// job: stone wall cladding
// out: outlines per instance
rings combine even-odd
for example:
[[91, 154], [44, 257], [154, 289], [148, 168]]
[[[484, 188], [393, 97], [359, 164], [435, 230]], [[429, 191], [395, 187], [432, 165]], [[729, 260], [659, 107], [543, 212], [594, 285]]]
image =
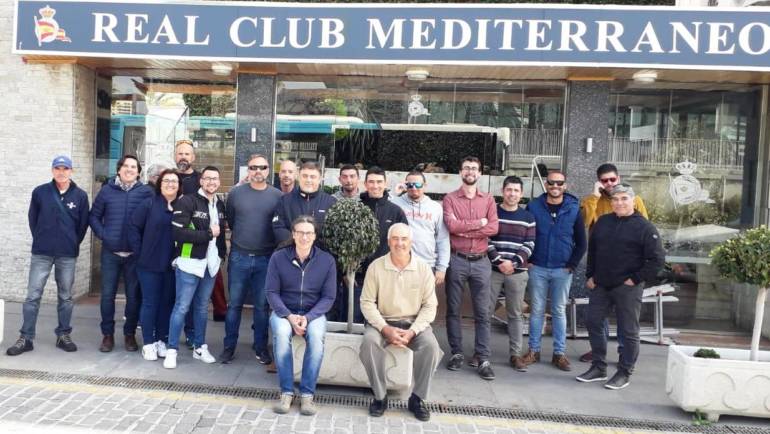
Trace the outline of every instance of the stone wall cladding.
[[[26, 297], [31, 240], [27, 217], [30, 196], [34, 187], [51, 180], [50, 163], [56, 154], [70, 154], [74, 160], [74, 181], [91, 196], [94, 133], [93, 72], [84, 67], [70, 64], [27, 64], [21, 56], [10, 54], [13, 35], [13, 2], [0, 2], [0, 52], [7, 54], [0, 56], [0, 97], [3, 101], [3, 115], [0, 120], [0, 220], [4, 223], [0, 227], [0, 238], [3, 244], [0, 250], [0, 297], [9, 300], [22, 300]], [[74, 290], [78, 296], [87, 292], [90, 264], [90, 232], [82, 246]], [[49, 302], [56, 300], [55, 285], [51, 276], [43, 300]]]

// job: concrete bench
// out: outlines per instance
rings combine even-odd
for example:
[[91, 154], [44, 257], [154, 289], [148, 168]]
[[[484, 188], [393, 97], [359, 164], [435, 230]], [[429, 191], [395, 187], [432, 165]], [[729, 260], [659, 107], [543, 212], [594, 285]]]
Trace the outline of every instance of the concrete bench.
[[[317, 384], [349, 386], [369, 388], [370, 386], [365, 370], [359, 358], [359, 351], [363, 338], [364, 326], [360, 324], [354, 324], [353, 334], [345, 333], [347, 323], [328, 322], [324, 347], [324, 355]], [[402, 397], [407, 396], [412, 387], [413, 377], [413, 352], [407, 348], [399, 348], [389, 345], [386, 349], [388, 356], [386, 363], [387, 377], [387, 389]], [[292, 342], [294, 354], [294, 372], [295, 380], [299, 381], [301, 375], [302, 363], [306, 345], [303, 338], [294, 336]]]

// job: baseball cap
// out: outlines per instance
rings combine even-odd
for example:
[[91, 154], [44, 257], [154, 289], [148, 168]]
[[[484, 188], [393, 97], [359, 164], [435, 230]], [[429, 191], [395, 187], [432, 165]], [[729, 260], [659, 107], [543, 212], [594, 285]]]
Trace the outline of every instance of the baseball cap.
[[72, 169], [72, 161], [68, 156], [64, 155], [60, 155], [56, 157], [55, 157], [52, 162], [52, 168], [60, 167], [63, 166], [69, 169]]

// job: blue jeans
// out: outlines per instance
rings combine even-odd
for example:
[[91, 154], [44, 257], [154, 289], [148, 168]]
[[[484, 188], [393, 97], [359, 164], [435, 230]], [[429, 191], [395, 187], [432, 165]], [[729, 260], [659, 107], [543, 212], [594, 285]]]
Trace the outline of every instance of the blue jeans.
[[[299, 390], [301, 396], [310, 396], [314, 395], [324, 352], [324, 338], [326, 330], [326, 316], [320, 316], [308, 323], [305, 336], [306, 346], [302, 364], [302, 371]], [[294, 371], [292, 347], [293, 328], [287, 319], [279, 317], [274, 313], [270, 315], [270, 324], [273, 335], [273, 347], [276, 366], [278, 371], [281, 393], [294, 394]]]
[[175, 272], [176, 284], [176, 297], [170, 320], [169, 331], [168, 348], [178, 349], [180, 335], [184, 326], [186, 313], [192, 308], [194, 325], [193, 345], [197, 348], [204, 344], [208, 315], [208, 304], [214, 284], [214, 276], [210, 275], [207, 268], [203, 278], [183, 271], [177, 268]]
[[267, 350], [269, 311], [264, 287], [269, 257], [243, 254], [233, 249], [230, 253], [228, 267], [228, 287], [230, 296], [225, 319], [225, 333], [224, 344], [225, 348], [235, 349], [238, 341], [242, 310], [246, 295], [250, 293], [252, 297], [253, 311], [253, 322], [252, 326], [254, 337], [252, 348], [258, 353]]
[[33, 254], [31, 258], [27, 296], [23, 305], [23, 323], [19, 334], [26, 339], [33, 340], [35, 336], [35, 329], [42, 295], [52, 267], [55, 267], [55, 279], [57, 286], [58, 302], [57, 306], [58, 316], [58, 327], [54, 330], [57, 336], [71, 333], [71, 318], [73, 309], [72, 292], [77, 258], [71, 257], [57, 257]]
[[565, 353], [566, 343], [566, 306], [573, 275], [565, 268], [549, 268], [534, 266], [529, 270], [528, 290], [530, 295], [531, 309], [529, 331], [529, 349], [534, 352], [541, 352], [541, 337], [545, 313], [546, 302], [549, 297], [551, 301], [552, 333], [553, 337], [553, 355], [560, 355]]
[[139, 268], [137, 272], [143, 294], [140, 312], [143, 342], [145, 345], [155, 342], [168, 340], [169, 324], [171, 312], [174, 304], [175, 290], [175, 280], [174, 271], [158, 272], [149, 271]]
[[124, 314], [126, 318], [122, 332], [126, 336], [135, 336], [141, 302], [141, 294], [136, 271], [137, 257], [133, 254], [125, 258], [108, 251], [102, 250], [101, 256], [102, 289], [100, 302], [101, 318], [101, 331], [103, 335], [114, 335], [115, 329], [115, 300], [118, 288], [118, 283], [121, 273], [123, 274], [126, 303]]

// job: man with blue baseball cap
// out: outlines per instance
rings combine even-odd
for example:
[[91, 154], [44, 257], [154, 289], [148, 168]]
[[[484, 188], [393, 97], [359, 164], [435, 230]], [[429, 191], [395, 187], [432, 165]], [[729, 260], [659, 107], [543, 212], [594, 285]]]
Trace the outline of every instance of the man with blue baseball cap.
[[70, 336], [72, 330], [71, 319], [73, 308], [72, 290], [79, 247], [88, 229], [89, 204], [88, 195], [71, 180], [73, 164], [69, 156], [61, 155], [52, 160], [52, 181], [36, 187], [33, 191], [28, 213], [29, 224], [32, 235], [32, 249], [27, 296], [23, 305], [23, 322], [19, 338], [5, 353], [11, 357], [33, 350], [36, 323], [43, 291], [52, 269], [54, 268], [58, 299], [58, 327], [54, 330], [57, 337], [56, 346], [67, 352], [72, 352], [78, 350]]

